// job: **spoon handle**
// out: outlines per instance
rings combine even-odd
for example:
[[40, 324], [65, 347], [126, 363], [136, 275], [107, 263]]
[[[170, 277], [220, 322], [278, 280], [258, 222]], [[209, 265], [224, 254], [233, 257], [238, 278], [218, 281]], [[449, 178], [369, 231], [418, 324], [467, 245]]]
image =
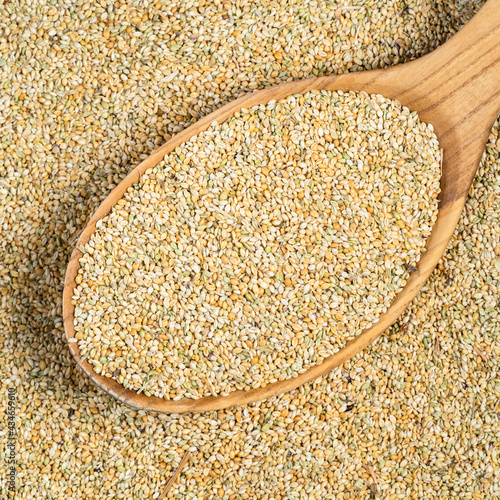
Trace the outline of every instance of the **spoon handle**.
[[411, 109], [418, 109], [420, 117], [425, 121], [432, 123], [437, 133], [441, 146], [445, 152], [445, 161], [453, 163], [453, 169], [445, 169], [443, 177], [453, 175], [452, 179], [444, 178], [442, 182], [454, 184], [457, 188], [446, 195], [450, 200], [442, 198], [444, 204], [465, 195], [473, 179], [492, 126], [500, 108], [500, 0], [489, 0], [469, 23], [445, 44], [426, 56], [403, 66], [403, 71], [400, 75], [406, 83], [406, 88], [399, 93], [398, 98]]
[[[446, 43], [431, 53], [404, 66], [405, 73], [412, 76], [414, 83], [401, 92], [400, 97], [413, 109], [418, 109], [421, 116], [427, 113], [436, 114], [433, 110], [440, 111], [431, 122], [437, 124], [445, 121], [447, 130], [441, 130], [442, 135], [454, 126], [462, 125], [465, 117], [471, 130], [476, 130], [469, 118], [480, 120], [480, 128], [485, 128], [485, 119], [491, 123], [500, 108], [500, 0], [489, 0], [471, 20], [454, 36]], [[439, 115], [447, 117], [441, 120]]]

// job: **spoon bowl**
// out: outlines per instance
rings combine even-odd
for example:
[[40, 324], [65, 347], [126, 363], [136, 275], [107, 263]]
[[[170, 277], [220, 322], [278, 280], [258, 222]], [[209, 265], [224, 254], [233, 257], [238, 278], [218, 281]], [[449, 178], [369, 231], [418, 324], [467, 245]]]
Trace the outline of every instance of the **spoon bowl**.
[[[229, 103], [200, 120], [165, 143], [132, 171], [108, 196], [94, 214], [80, 237], [67, 268], [63, 298], [63, 319], [69, 348], [78, 365], [98, 387], [119, 400], [138, 409], [160, 412], [181, 412], [223, 409], [232, 406], [250, 403], [294, 389], [327, 373], [368, 346], [396, 321], [417, 294], [437, 264], [454, 232], [485, 146], [491, 128], [500, 108], [500, 0], [489, 0], [476, 16], [453, 38], [430, 54], [414, 61], [387, 69], [316, 78], [286, 83], [249, 94]], [[97, 374], [81, 354], [75, 338], [73, 293], [82, 255], [78, 247], [86, 244], [95, 230], [97, 222], [104, 217], [146, 170], [153, 167], [178, 146], [209, 127], [214, 120], [221, 123], [243, 108], [248, 108], [299, 93], [322, 89], [327, 90], [359, 90], [397, 100], [413, 111], [417, 111], [421, 120], [432, 124], [443, 151], [441, 190], [438, 217], [416, 270], [411, 273], [406, 285], [376, 324], [365, 330], [338, 352], [296, 377], [246, 391], [235, 391], [226, 396], [171, 400], [144, 395], [125, 388], [115, 380]]]

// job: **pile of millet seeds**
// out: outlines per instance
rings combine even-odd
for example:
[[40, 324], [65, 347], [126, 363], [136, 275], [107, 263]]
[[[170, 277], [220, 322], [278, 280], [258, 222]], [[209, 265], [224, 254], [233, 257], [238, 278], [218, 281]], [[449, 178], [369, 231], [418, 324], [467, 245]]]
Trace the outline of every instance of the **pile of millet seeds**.
[[247, 390], [294, 377], [327, 358], [379, 318], [405, 284], [410, 271], [417, 263], [437, 214], [441, 153], [432, 126], [419, 121], [417, 114], [384, 97], [365, 93], [316, 91], [243, 110], [219, 126], [217, 122], [170, 153], [154, 168], [146, 172], [102, 220], [84, 248], [73, 294], [75, 331], [81, 355], [88, 359], [97, 373], [113, 378], [127, 388], [168, 399], [225, 395], [236, 389]]
[[[470, 19], [481, 3], [459, 0], [448, 2], [261, 2], [79, 2], [70, 3], [4, 3], [0, 8], [0, 295], [1, 395], [5, 410], [8, 388], [16, 388], [17, 475], [15, 499], [157, 499], [187, 450], [192, 454], [177, 483], [167, 495], [168, 499], [424, 499], [453, 498], [487, 500], [498, 498], [500, 479], [499, 283], [500, 277], [500, 123], [496, 122], [454, 238], [430, 281], [405, 314], [377, 343], [326, 377], [284, 395], [244, 407], [215, 412], [177, 415], [156, 415], [132, 410], [99, 391], [76, 367], [64, 338], [61, 309], [64, 274], [78, 235], [105, 196], [137, 164], [172, 135], [239, 95], [287, 80], [389, 66], [415, 58], [435, 49]], [[7, 416], [0, 410], [0, 470], [5, 471]], [[1, 481], [0, 490], [7, 497], [6, 482]]]

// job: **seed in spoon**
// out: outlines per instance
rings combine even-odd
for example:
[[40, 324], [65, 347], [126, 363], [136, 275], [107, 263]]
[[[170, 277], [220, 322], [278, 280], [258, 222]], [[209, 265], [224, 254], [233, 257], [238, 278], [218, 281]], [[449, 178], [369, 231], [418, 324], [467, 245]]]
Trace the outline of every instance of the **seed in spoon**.
[[139, 392], [168, 399], [195, 398], [258, 387], [292, 377], [321, 362], [375, 322], [389, 306], [418, 261], [437, 214], [440, 173], [440, 147], [431, 126], [420, 121], [416, 113], [382, 96], [356, 92], [313, 91], [240, 111], [224, 123], [217, 123], [177, 148], [141, 178], [100, 222], [85, 247], [74, 294], [76, 335], [82, 355], [87, 355], [95, 371]]

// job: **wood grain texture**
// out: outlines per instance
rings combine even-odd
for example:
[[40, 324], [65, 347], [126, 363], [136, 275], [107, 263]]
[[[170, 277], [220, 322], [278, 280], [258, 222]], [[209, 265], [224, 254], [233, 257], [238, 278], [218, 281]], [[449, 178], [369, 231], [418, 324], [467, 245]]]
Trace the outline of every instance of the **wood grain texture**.
[[[82, 360], [78, 345], [74, 341], [68, 344], [71, 352], [80, 367], [102, 390], [133, 407], [158, 412], [182, 412], [220, 409], [253, 402], [291, 390], [329, 372], [369, 345], [394, 323], [422, 287], [443, 254], [457, 224], [491, 128], [500, 108], [500, 0], [489, 0], [476, 16], [454, 37], [432, 53], [415, 61], [387, 69], [311, 79], [287, 83], [243, 96], [210, 114], [174, 137], [153, 153], [129, 174], [109, 195], [95, 213], [80, 237], [77, 246], [85, 245], [95, 229], [96, 222], [106, 215], [128, 188], [138, 181], [144, 171], [155, 166], [167, 154], [194, 135], [207, 129], [214, 120], [220, 123], [241, 109], [315, 89], [338, 90], [361, 90], [398, 100], [412, 110], [416, 110], [423, 121], [432, 123], [444, 152], [443, 170], [438, 218], [416, 271], [412, 273], [405, 287], [397, 296], [389, 309], [374, 326], [364, 331], [341, 350], [318, 365], [292, 379], [270, 384], [262, 388], [232, 392], [229, 396], [172, 401], [146, 396], [127, 389], [112, 379], [96, 374], [86, 360]], [[75, 247], [66, 274], [63, 297], [63, 317], [67, 341], [74, 336], [72, 295], [82, 253]]]

